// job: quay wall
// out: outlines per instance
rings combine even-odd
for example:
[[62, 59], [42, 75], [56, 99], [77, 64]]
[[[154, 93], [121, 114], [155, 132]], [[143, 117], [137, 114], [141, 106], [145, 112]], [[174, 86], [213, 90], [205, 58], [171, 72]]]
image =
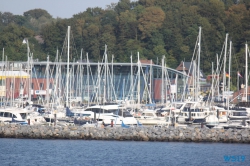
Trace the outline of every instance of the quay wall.
[[27, 125], [11, 124], [0, 124], [0, 138], [16, 138], [39, 139], [71, 139], [94, 140], [112, 140], [123, 141], [121, 140], [130, 141], [158, 141], [165, 142], [169, 141], [192, 142], [212, 142], [235, 143], [250, 143], [250, 129], [214, 129], [194, 127], [180, 128], [168, 127], [133, 127], [129, 128], [113, 127], [107, 127], [103, 128], [99, 127], [68, 126], [49, 126], [35, 125], [31, 126]]

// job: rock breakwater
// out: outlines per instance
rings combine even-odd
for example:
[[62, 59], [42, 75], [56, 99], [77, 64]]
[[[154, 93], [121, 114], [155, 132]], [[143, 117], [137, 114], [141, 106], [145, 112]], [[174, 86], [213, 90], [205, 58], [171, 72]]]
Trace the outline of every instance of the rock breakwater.
[[192, 142], [213, 142], [236, 143], [250, 143], [250, 129], [215, 129], [192, 127], [183, 128], [165, 127], [133, 127], [129, 128], [113, 127], [108, 127], [104, 128], [98, 127], [71, 126], [47, 126], [35, 125], [31, 126], [27, 125], [11, 124], [0, 124], [0, 138], [17, 138], [40, 139], [72, 139], [95, 140], [116, 140], [120, 141], [124, 140], [129, 141], [169, 141]]

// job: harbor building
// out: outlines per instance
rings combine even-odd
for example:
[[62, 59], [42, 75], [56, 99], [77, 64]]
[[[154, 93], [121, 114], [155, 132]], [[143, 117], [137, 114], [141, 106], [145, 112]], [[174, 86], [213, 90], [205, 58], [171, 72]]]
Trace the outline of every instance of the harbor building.
[[[140, 60], [139, 62], [123, 63], [115, 63], [105, 62], [101, 63], [93, 62], [89, 62], [85, 60], [73, 62], [55, 62], [34, 60], [30, 63], [24, 62], [5, 62], [5, 67], [2, 67], [3, 73], [0, 74], [1, 80], [1, 95], [10, 98], [10, 96], [4, 90], [9, 91], [10, 87], [13, 87], [14, 98], [23, 97], [31, 98], [33, 101], [40, 100], [50, 100], [51, 102], [57, 100], [64, 102], [68, 100], [84, 103], [91, 102], [98, 102], [98, 103], [110, 101], [132, 101], [135, 103], [164, 103], [168, 100], [182, 100], [189, 92], [187, 88], [186, 82], [189, 76], [185, 73], [165, 66], [161, 64], [155, 64], [148, 60]], [[12, 73], [16, 73], [21, 72], [21, 77], [14, 76], [6, 80], [4, 76], [4, 71], [12, 71]], [[15, 66], [16, 67], [11, 69], [11, 66]], [[16, 81], [19, 79], [23, 81]], [[29, 94], [29, 89], [31, 93]]]

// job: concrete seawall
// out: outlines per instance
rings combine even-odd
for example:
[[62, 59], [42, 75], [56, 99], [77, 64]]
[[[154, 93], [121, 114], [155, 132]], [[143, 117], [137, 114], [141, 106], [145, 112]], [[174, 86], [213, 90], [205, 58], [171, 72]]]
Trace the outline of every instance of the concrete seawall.
[[40, 125], [34, 126], [14, 124], [0, 124], [0, 138], [17, 138], [40, 139], [71, 139], [94, 140], [116, 140], [120, 141], [124, 140], [129, 141], [169, 141], [192, 142], [213, 142], [236, 143], [250, 143], [250, 129], [215, 129], [192, 127], [185, 128], [163, 127], [162, 128], [158, 127], [130, 127], [132, 128], [110, 127], [102, 128], [100, 127], [96, 128], [92, 127], [72, 126], [42, 126]]

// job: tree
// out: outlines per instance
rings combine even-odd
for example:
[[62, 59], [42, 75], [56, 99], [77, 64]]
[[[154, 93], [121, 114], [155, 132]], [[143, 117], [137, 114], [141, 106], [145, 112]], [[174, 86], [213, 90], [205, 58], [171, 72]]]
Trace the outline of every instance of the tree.
[[[22, 44], [23, 39], [26, 38], [33, 38], [34, 32], [24, 27], [20, 27], [13, 23], [10, 24], [4, 28], [2, 32], [0, 32], [0, 37], [1, 35], [0, 42], [0, 46], [1, 48], [5, 48], [5, 55], [8, 55], [8, 60], [21, 60], [26, 61], [27, 59], [27, 47]], [[30, 45], [30, 49], [33, 53], [34, 49], [34, 45]], [[36, 44], [38, 43], [33, 43]]]
[[34, 10], [30, 10], [23, 13], [25, 14], [22, 14], [26, 17], [31, 17], [37, 19], [38, 19], [43, 16], [49, 19], [53, 18], [52, 17], [46, 10], [40, 9], [32, 9]]
[[140, 4], [146, 7], [154, 6], [156, 2], [156, 0], [139, 0], [139, 4]]
[[7, 25], [11, 23], [13, 23], [14, 19], [14, 15], [12, 13], [8, 12], [5, 12], [1, 14], [1, 22], [4, 23], [2, 24], [6, 26]]
[[116, 6], [115, 9], [115, 10], [119, 15], [121, 12], [125, 12], [126, 10], [130, 10], [131, 9], [130, 6], [130, 0], [120, 0]]
[[138, 21], [139, 21], [139, 23], [138, 27], [142, 34], [142, 39], [144, 39], [146, 37], [151, 37], [151, 32], [152, 32], [158, 28], [160, 28], [162, 26], [162, 22], [163, 22], [165, 18], [165, 14], [163, 10], [162, 12], [162, 9], [158, 7], [147, 7], [149, 8], [145, 8], [145, 9], [142, 13]]

